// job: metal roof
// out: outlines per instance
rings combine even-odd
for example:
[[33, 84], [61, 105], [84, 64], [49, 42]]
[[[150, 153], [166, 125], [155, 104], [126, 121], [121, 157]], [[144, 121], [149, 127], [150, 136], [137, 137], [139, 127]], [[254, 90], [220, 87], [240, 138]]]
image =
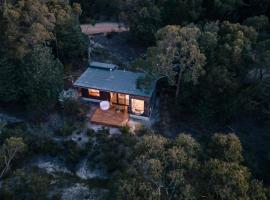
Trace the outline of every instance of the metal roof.
[[113, 64], [106, 63], [96, 62], [92, 62], [88, 65], [90, 65], [90, 67], [104, 69], [108, 69], [106, 70], [114, 69], [112, 70], [117, 69], [118, 69], [118, 66]]
[[150, 97], [152, 94], [154, 87], [150, 90], [152, 91], [147, 91], [143, 89], [138, 89], [137, 86], [137, 80], [140, 76], [141, 77], [145, 75], [142, 73], [128, 71], [120, 70], [107, 70], [89, 67], [88, 67], [86, 71], [75, 81], [74, 86], [77, 87], [97, 89], [99, 90], [116, 92], [135, 95], [142, 96]]

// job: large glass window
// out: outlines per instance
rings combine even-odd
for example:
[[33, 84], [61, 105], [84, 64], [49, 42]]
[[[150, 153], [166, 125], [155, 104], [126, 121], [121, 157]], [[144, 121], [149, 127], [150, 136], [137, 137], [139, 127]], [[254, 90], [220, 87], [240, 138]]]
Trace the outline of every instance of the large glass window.
[[144, 100], [132, 99], [131, 104], [132, 102], [132, 112], [137, 115], [140, 115], [144, 113]]
[[117, 93], [110, 92], [112, 93], [110, 93], [111, 101], [113, 104], [117, 104], [118, 103], [117, 98]]
[[118, 94], [118, 103], [124, 105], [129, 105], [129, 95], [122, 94]]
[[98, 90], [92, 89], [88, 89], [88, 92], [89, 96], [96, 97], [100, 97], [100, 91]]
[[127, 105], [128, 107], [129, 103], [129, 95], [124, 94], [116, 93], [111, 92], [110, 97], [111, 95], [111, 102], [114, 104]]

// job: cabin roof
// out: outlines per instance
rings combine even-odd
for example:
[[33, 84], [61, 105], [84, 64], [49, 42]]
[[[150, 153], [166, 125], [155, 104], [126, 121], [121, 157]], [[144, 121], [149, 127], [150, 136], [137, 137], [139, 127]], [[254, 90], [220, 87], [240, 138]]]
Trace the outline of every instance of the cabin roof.
[[96, 89], [105, 91], [109, 91], [133, 95], [150, 97], [151, 96], [154, 89], [154, 84], [153, 82], [153, 87], [149, 90], [145, 91], [147, 90], [137, 88], [137, 79], [144, 76], [144, 73], [134, 72], [122, 70], [107, 70], [98, 68], [88, 67], [84, 73], [75, 81], [74, 85], [75, 87], [88, 88]]

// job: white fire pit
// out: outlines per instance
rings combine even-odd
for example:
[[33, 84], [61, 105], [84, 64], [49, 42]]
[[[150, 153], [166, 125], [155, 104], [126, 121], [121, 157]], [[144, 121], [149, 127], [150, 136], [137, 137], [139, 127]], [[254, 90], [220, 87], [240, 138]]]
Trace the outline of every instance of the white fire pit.
[[100, 109], [104, 111], [109, 110], [110, 106], [110, 102], [108, 101], [101, 101], [100, 104]]

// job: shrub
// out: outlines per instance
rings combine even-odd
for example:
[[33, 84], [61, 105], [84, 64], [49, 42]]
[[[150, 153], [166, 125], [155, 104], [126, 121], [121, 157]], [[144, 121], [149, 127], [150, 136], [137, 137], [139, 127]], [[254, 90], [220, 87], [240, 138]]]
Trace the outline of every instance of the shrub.
[[5, 200], [12, 199], [26, 199], [30, 200], [41, 199], [39, 200], [47, 199], [47, 195], [49, 190], [50, 182], [50, 177], [49, 175], [41, 174], [37, 172], [25, 172], [21, 170], [17, 170], [11, 177], [4, 180], [3, 183], [2, 188], [0, 192], [1, 199]]
[[57, 134], [55, 135], [62, 136], [68, 136], [72, 135], [73, 131], [75, 131], [76, 128], [75, 127], [73, 124], [65, 122], [63, 127], [59, 130], [55, 132]]
[[74, 119], [81, 120], [79, 121], [84, 121], [86, 117], [87, 112], [89, 108], [90, 107], [81, 103], [76, 100], [72, 99], [66, 99], [63, 104], [64, 108], [64, 114]]
[[63, 125], [63, 120], [59, 114], [53, 114], [49, 116], [48, 123], [48, 127], [53, 131], [59, 130]]
[[95, 132], [95, 130], [90, 128], [89, 130], [89, 127], [86, 131], [87, 136], [90, 138], [92, 138], [94, 136]]
[[70, 141], [65, 141], [63, 145], [64, 145], [65, 151], [66, 161], [71, 167], [71, 168], [76, 166], [80, 160], [80, 158], [86, 154], [86, 152], [79, 147], [75, 141], [74, 141], [68, 140]]
[[144, 126], [141, 126], [139, 129], [135, 130], [135, 134], [138, 136], [148, 135], [153, 134], [153, 131], [150, 129]]
[[124, 126], [120, 128], [120, 132], [123, 134], [130, 134], [130, 128], [127, 124], [126, 126]]

